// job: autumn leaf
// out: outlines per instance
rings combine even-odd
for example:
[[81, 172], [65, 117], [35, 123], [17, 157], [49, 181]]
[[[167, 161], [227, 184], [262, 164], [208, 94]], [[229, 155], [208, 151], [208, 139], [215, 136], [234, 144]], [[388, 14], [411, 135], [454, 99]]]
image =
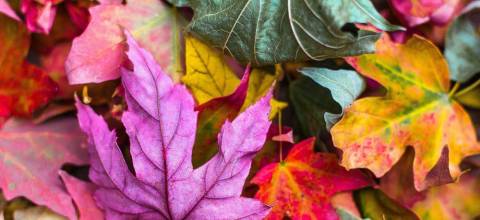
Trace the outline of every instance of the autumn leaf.
[[449, 27], [446, 37], [445, 44], [445, 57], [448, 63], [451, 75], [450, 76], [451, 79], [459, 82], [465, 82], [471, 78], [477, 73], [480, 72], [480, 61], [478, 58], [480, 55], [480, 50], [478, 46], [480, 43], [480, 31], [479, 33], [480, 23], [478, 20], [478, 13], [480, 10], [480, 1], [472, 1], [463, 11], [463, 13], [457, 18], [454, 21]]
[[0, 13], [2, 13], [18, 21], [20, 21], [20, 19], [13, 9], [10, 6], [7, 1], [8, 0], [0, 0]]
[[62, 183], [58, 177], [58, 172], [62, 165], [69, 163], [78, 165], [87, 163], [87, 153], [84, 147], [84, 138], [74, 118], [60, 118], [41, 125], [35, 125], [29, 122], [13, 119], [9, 120], [5, 125], [0, 132], [0, 173], [0, 186], [6, 198], [11, 199], [19, 196], [23, 196], [39, 205], [45, 205], [54, 211], [71, 219], [76, 219], [76, 212], [70, 196], [64, 189]]
[[406, 44], [398, 44], [391, 42], [386, 34], [382, 39], [378, 42], [375, 54], [359, 56], [347, 59], [355, 69], [364, 75], [377, 81], [387, 89], [386, 95], [382, 97], [370, 97], [357, 100], [347, 109], [343, 118], [331, 129], [334, 145], [343, 151], [343, 157], [342, 164], [348, 169], [361, 167], [370, 169], [377, 177], [383, 176], [401, 157], [407, 146], [413, 146], [415, 153], [413, 165], [414, 175], [414, 182], [416, 190], [422, 190], [433, 184], [427, 180], [427, 175], [438, 162], [444, 147], [448, 147], [448, 168], [442, 170], [441, 174], [455, 178], [460, 174], [458, 166], [462, 158], [480, 151], [480, 147], [477, 143], [475, 131], [468, 115], [462, 107], [449, 97], [449, 75], [447, 65], [439, 50], [430, 42], [417, 36], [412, 37]]
[[70, 0], [58, 5], [54, 21], [52, 26], [48, 35], [45, 34], [33, 33], [31, 41], [31, 51], [43, 55], [41, 56], [51, 53], [54, 48], [59, 46], [59, 44], [67, 44], [71, 45], [73, 39], [82, 33], [85, 29], [90, 19], [88, 12], [88, 8], [94, 5], [94, 2], [87, 0], [82, 0], [72, 1]]
[[231, 68], [227, 64], [223, 58], [223, 55], [212, 49], [207, 45], [192, 36], [187, 36], [185, 40], [186, 47], [185, 51], [186, 75], [182, 78], [182, 82], [186, 84], [190, 88], [198, 103], [202, 104], [214, 98], [230, 95], [236, 88], [240, 81]]
[[377, 189], [371, 188], [366, 188], [354, 192], [354, 196], [360, 210], [362, 217], [369, 219], [375, 219], [398, 220], [415, 220], [420, 219], [412, 211], [404, 207], [390, 198], [381, 191]]
[[107, 218], [125, 219], [131, 217], [157, 219], [188, 219], [223, 218], [227, 219], [250, 218], [259, 219], [268, 214], [269, 208], [257, 200], [240, 197], [244, 180], [248, 174], [252, 158], [263, 145], [270, 122], [268, 120], [270, 94], [265, 97], [242, 113], [232, 122], [225, 122], [218, 137], [220, 151], [209, 162], [194, 170], [191, 163], [191, 154], [195, 136], [196, 115], [193, 98], [185, 87], [174, 83], [155, 62], [153, 56], [139, 46], [130, 34], [126, 32], [129, 49], [127, 53], [128, 57], [133, 64], [133, 72], [122, 68], [122, 78], [128, 109], [121, 118], [130, 138], [130, 148], [135, 174], [130, 173], [120, 151], [115, 143], [116, 135], [114, 131], [110, 131], [105, 121], [88, 106], [77, 103], [79, 121], [80, 125], [89, 138], [91, 163], [90, 178], [98, 187], [95, 193], [96, 202], [105, 210]]
[[72, 198], [79, 212], [79, 220], [85, 220], [104, 219], [102, 211], [97, 207], [93, 198], [93, 193], [95, 189], [94, 185], [90, 183], [82, 181], [72, 176], [64, 171], [60, 171], [59, 174], [68, 192]]
[[31, 0], [21, 0], [21, 10], [25, 15], [26, 24], [29, 31], [34, 32], [42, 33], [44, 34], [48, 34], [54, 22], [55, 17], [57, 8], [57, 4], [64, 0], [43, 0], [39, 1]]
[[[140, 44], [154, 54], [155, 60], [177, 80], [180, 78], [181, 70], [179, 58], [180, 54], [179, 50], [180, 44], [179, 36], [183, 18], [161, 1], [153, 0], [139, 0], [135, 1], [129, 1], [125, 4], [117, 3], [106, 3], [90, 8], [91, 20], [86, 30], [78, 37], [73, 42], [72, 48], [66, 62], [66, 68], [70, 84], [79, 84], [95, 82], [96, 83], [119, 78], [121, 64], [125, 61], [125, 40], [122, 32], [122, 28], [131, 32], [134, 38], [138, 40]], [[105, 56], [109, 56], [107, 60]]]
[[33, 206], [23, 209], [15, 210], [13, 214], [13, 219], [30, 220], [67, 220], [66, 218], [57, 214], [53, 212], [47, 208], [42, 206]]
[[[405, 152], [397, 163], [380, 179], [380, 183], [378, 188], [387, 196], [405, 207], [411, 208], [415, 202], [419, 201], [425, 198], [424, 191], [420, 192], [416, 190], [414, 185], [413, 168], [413, 162], [415, 155], [414, 148], [408, 147]], [[446, 179], [451, 182], [450, 178]]]
[[[195, 142], [193, 152], [193, 166], [197, 167], [210, 159], [219, 150], [216, 141], [217, 135], [226, 120], [231, 120], [244, 110], [264, 96], [271, 87], [278, 75], [270, 74], [267, 69], [259, 68], [253, 69], [250, 73], [250, 68], [248, 65], [241, 81], [227, 64], [223, 56], [200, 41], [191, 36], [186, 36], [186, 66], [187, 74], [181, 79], [190, 89], [199, 104], [195, 109], [199, 112]], [[236, 91], [231, 91], [233, 87]]]
[[267, 165], [272, 163], [279, 162], [281, 157], [283, 158], [283, 155], [287, 155], [288, 151], [293, 147], [293, 143], [287, 142], [280, 142], [272, 139], [273, 137], [288, 133], [292, 133], [292, 129], [290, 127], [282, 126], [281, 128], [276, 124], [272, 124], [269, 129], [267, 134], [267, 138], [262, 148], [256, 155], [252, 162], [250, 172], [247, 178], [247, 182], [244, 187], [242, 194], [248, 197], [254, 197], [258, 189], [257, 185], [250, 181], [258, 172], [261, 168]]
[[421, 219], [426, 220], [442, 219], [459, 220], [474, 219], [480, 216], [480, 206], [478, 206], [480, 199], [480, 182], [477, 175], [470, 173], [460, 177], [458, 182], [432, 188], [428, 190], [425, 200], [416, 203], [412, 209]]
[[288, 103], [286, 102], [281, 101], [274, 98], [272, 98], [270, 102], [271, 109], [269, 115], [269, 119], [272, 120], [278, 115], [281, 114], [282, 110], [283, 110], [288, 107]]
[[[473, 108], [480, 109], [480, 81], [477, 81], [475, 85], [475, 83], [466, 88], [455, 94], [455, 99], [457, 100], [464, 105]], [[471, 88], [470, 90], [466, 90], [467, 88]]]
[[31, 116], [34, 110], [48, 102], [57, 92], [57, 85], [40, 69], [24, 61], [29, 49], [30, 41], [30, 36], [28, 32], [22, 24], [4, 15], [0, 15], [0, 39], [2, 39], [2, 44], [0, 49], [0, 127], [2, 121], [12, 115], [21, 116]]
[[196, 135], [192, 158], [193, 166], [198, 167], [206, 162], [218, 152], [217, 135], [220, 131], [223, 125], [227, 120], [231, 121], [238, 115], [247, 95], [247, 87], [249, 83], [250, 73], [250, 69], [248, 66], [238, 88], [230, 95], [216, 98], [196, 107], [195, 110], [198, 111], [198, 118]]
[[[192, 36], [186, 36], [186, 53], [185, 57], [186, 67], [186, 75], [182, 78], [182, 82], [186, 84], [190, 89], [199, 105], [201, 105], [213, 99], [230, 95], [239, 86], [240, 80], [233, 70], [228, 64], [223, 55], [211, 48], [206, 44]], [[258, 100], [259, 98], [264, 96], [281, 73], [276, 71], [273, 75], [271, 68], [253, 68], [251, 72], [247, 92], [247, 96], [241, 110], [242, 111]]]
[[284, 161], [270, 164], [262, 168], [251, 181], [259, 186], [259, 190], [255, 197], [269, 205], [273, 206], [272, 211], [266, 219], [282, 219], [286, 217], [294, 219], [306, 218], [311, 219], [338, 219], [335, 208], [330, 204], [330, 200], [333, 195], [338, 192], [352, 190], [364, 187], [370, 184], [369, 179], [358, 170], [354, 171], [346, 171], [344, 168], [337, 165], [337, 158], [334, 154], [322, 153], [315, 153], [313, 147], [315, 142], [314, 137], [303, 141], [297, 144], [293, 147]]
[[455, 9], [462, 0], [424, 0], [420, 1], [414, 0], [389, 0], [389, 2], [400, 20], [405, 24], [410, 27], [418, 26], [427, 22], [432, 22], [438, 25], [443, 25], [447, 24], [454, 15]]
[[276, 68], [273, 70], [270, 68], [267, 67], [263, 68], [253, 68], [250, 75], [246, 98], [241, 109], [241, 113], [247, 108], [262, 98], [272, 87], [281, 75], [281, 73]]
[[369, 0], [315, 1], [294, 1], [266, 2], [255, 0], [227, 0], [225, 1], [187, 1], [188, 6], [192, 8], [194, 12], [193, 20], [188, 26], [188, 31], [213, 46], [232, 56], [242, 63], [250, 63], [254, 66], [262, 66], [291, 61], [319, 60], [338, 57], [357, 55], [374, 51], [374, 43], [380, 36], [376, 33], [360, 30], [356, 36], [342, 29], [346, 23], [370, 23], [381, 29], [390, 31], [403, 29], [399, 27], [390, 25], [375, 9]]

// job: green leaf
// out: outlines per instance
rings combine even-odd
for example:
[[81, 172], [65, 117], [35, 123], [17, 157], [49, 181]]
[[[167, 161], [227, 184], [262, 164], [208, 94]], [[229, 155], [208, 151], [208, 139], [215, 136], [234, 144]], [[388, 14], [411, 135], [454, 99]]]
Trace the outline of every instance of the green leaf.
[[267, 65], [290, 61], [323, 60], [323, 59], [356, 55], [374, 52], [374, 43], [379, 37], [378, 33], [360, 30], [355, 34], [341, 29], [348, 23], [370, 23], [382, 30], [393, 31], [402, 29], [401, 27], [390, 25], [375, 9], [369, 0], [341, 0], [331, 1], [309, 0], [302, 1], [294, 0], [211, 0], [207, 1], [188, 1], [194, 12], [195, 16], [187, 29], [201, 39], [231, 55], [242, 63], [250, 63], [255, 66]]
[[343, 110], [347, 107], [364, 91], [365, 87], [365, 82], [361, 76], [354, 71], [348, 70], [332, 70], [324, 68], [314, 68], [308, 67], [299, 70], [300, 72], [309, 77], [321, 86], [330, 90], [332, 98], [341, 106], [342, 110], [341, 114], [326, 112], [324, 115], [326, 126], [328, 130], [338, 121], [343, 114]]
[[318, 140], [328, 136], [328, 131], [326, 127], [324, 116], [326, 112], [337, 113], [341, 113], [341, 106], [332, 98], [329, 90], [319, 85], [308, 77], [302, 76], [300, 78], [290, 83], [289, 90], [289, 96], [290, 102], [294, 109], [299, 129], [296, 131], [301, 131], [300, 138], [302, 139], [314, 136], [318, 137], [316, 144], [321, 148], [325, 147], [323, 143]]
[[474, 1], [464, 9], [464, 13], [454, 21], [448, 29], [445, 44], [445, 56], [449, 65], [451, 79], [460, 82], [466, 82], [477, 73], [480, 72], [480, 33], [478, 30], [480, 27], [480, 23], [478, 22], [480, 9], [480, 1]]
[[365, 189], [358, 190], [354, 192], [354, 197], [361, 213], [363, 218], [368, 218], [376, 220], [411, 220], [419, 219], [413, 212], [405, 208], [394, 201], [387, 196], [381, 191], [376, 189], [370, 188], [363, 188]]

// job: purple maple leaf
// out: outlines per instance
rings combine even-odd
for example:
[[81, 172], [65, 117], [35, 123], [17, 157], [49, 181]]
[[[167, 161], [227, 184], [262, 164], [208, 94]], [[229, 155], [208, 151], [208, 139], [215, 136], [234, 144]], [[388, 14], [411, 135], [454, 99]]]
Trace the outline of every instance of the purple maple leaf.
[[130, 138], [130, 148], [136, 175], [130, 172], [116, 143], [116, 131], [110, 131], [103, 118], [95, 113], [90, 107], [77, 102], [78, 117], [81, 128], [89, 136], [91, 165], [89, 176], [97, 186], [94, 196], [98, 204], [105, 212], [107, 219], [262, 219], [271, 209], [256, 199], [241, 197], [242, 187], [250, 169], [252, 159], [263, 145], [270, 123], [268, 119], [270, 93], [248, 109], [231, 122], [225, 122], [218, 136], [219, 152], [209, 161], [197, 169], [193, 169], [191, 160], [197, 121], [197, 113], [194, 109], [194, 100], [184, 85], [173, 83], [169, 76], [163, 72], [150, 53], [140, 47], [129, 34], [125, 32], [129, 49], [127, 54], [134, 67], [134, 72], [122, 69], [122, 81], [125, 91], [128, 109], [122, 117], [122, 121]]

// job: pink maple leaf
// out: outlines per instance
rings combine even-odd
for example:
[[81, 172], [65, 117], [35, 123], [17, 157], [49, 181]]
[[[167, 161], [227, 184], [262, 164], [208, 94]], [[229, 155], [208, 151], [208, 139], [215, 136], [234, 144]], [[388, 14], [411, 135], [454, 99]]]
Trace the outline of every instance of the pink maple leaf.
[[194, 109], [194, 100], [184, 85], [174, 84], [155, 61], [152, 55], [138, 45], [130, 34], [126, 32], [127, 43], [129, 47], [127, 55], [133, 66], [133, 71], [122, 69], [121, 75], [128, 108], [121, 119], [130, 138], [130, 148], [135, 171], [135, 175], [130, 172], [116, 143], [116, 133], [108, 128], [104, 120], [87, 106], [77, 102], [79, 123], [82, 129], [89, 137], [91, 162], [90, 177], [97, 187], [94, 197], [101, 208], [105, 210], [107, 219], [129, 219], [133, 217], [141, 219], [260, 219], [267, 215], [270, 208], [256, 199], [241, 197], [242, 187], [250, 169], [252, 158], [263, 146], [270, 123], [268, 119], [270, 93], [253, 105], [231, 122], [225, 122], [218, 136], [219, 152], [210, 160], [197, 169], [193, 169], [191, 160], [197, 120], [197, 113]]

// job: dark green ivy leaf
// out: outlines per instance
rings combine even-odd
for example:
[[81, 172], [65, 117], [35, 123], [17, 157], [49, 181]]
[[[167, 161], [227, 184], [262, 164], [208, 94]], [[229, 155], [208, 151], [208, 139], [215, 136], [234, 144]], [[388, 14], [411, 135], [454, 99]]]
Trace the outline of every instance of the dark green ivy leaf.
[[326, 124], [326, 128], [329, 129], [338, 121], [343, 114], [343, 110], [351, 104], [364, 90], [366, 86], [365, 82], [361, 76], [357, 72], [350, 70], [332, 70], [324, 68], [316, 68], [309, 67], [298, 70], [303, 74], [309, 77], [321, 86], [326, 88], [330, 90], [332, 98], [339, 104], [342, 109], [342, 112], [338, 114], [327, 112], [324, 115], [325, 122]]
[[325, 140], [329, 133], [326, 128], [326, 124], [324, 119], [324, 115], [326, 112], [337, 113], [341, 113], [341, 108], [331, 96], [330, 91], [326, 88], [320, 86], [307, 76], [301, 76], [300, 78], [289, 84], [289, 98], [295, 112], [296, 120], [298, 123], [299, 130], [295, 129], [293, 130], [300, 131], [300, 139], [311, 137], [318, 137], [316, 143], [323, 151], [327, 151], [324, 145], [320, 140]]
[[335, 0], [329, 1], [321, 0], [189, 0], [188, 4], [194, 11], [194, 17], [187, 30], [214, 47], [221, 49], [243, 63], [250, 63], [255, 66], [260, 66], [292, 61], [321, 60], [331, 58], [350, 56], [374, 52], [374, 42], [380, 37], [378, 33], [362, 30], [346, 31], [344, 27], [351, 23], [370, 23], [380, 29], [390, 31], [401, 30], [401, 27], [390, 25], [375, 9], [370, 0]]
[[309, 67], [298, 70], [307, 77], [302, 77], [290, 84], [289, 93], [291, 103], [295, 111], [296, 117], [300, 125], [301, 131], [304, 138], [314, 136], [324, 139], [328, 135], [330, 127], [341, 117], [344, 109], [348, 106], [361, 94], [365, 87], [365, 83], [362, 77], [354, 71], [350, 70], [332, 70], [324, 68], [317, 68]]

